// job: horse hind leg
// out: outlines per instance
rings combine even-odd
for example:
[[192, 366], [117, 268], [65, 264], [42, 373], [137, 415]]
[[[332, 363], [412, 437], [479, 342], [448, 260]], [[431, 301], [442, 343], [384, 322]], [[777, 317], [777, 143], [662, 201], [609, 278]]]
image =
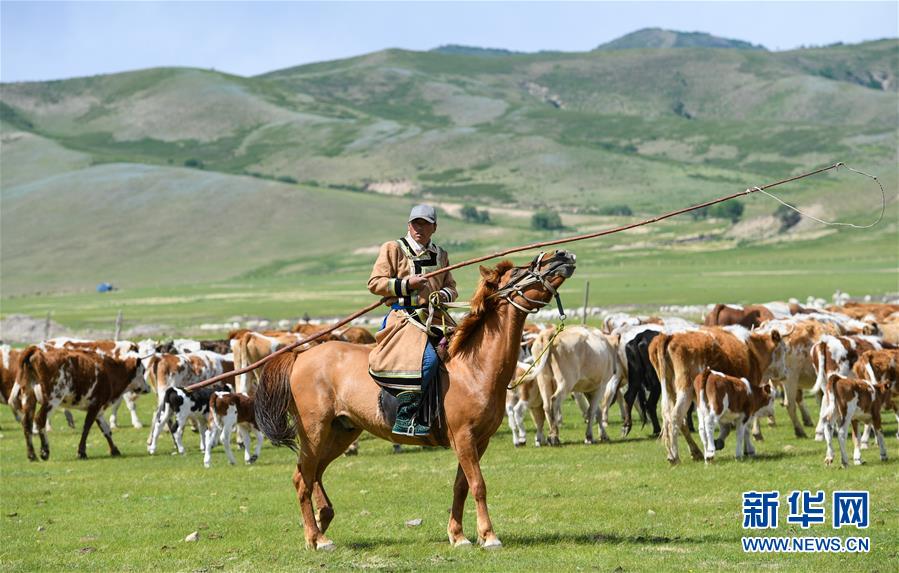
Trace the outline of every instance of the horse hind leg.
[[322, 479], [324, 473], [329, 464], [342, 455], [352, 443], [356, 441], [361, 433], [361, 430], [352, 430], [336, 431], [332, 433], [330, 442], [327, 448], [327, 452], [320, 458], [313, 490], [314, 503], [317, 508], [316, 517], [317, 524], [322, 533], [326, 532], [335, 514], [332, 504], [323, 486]]

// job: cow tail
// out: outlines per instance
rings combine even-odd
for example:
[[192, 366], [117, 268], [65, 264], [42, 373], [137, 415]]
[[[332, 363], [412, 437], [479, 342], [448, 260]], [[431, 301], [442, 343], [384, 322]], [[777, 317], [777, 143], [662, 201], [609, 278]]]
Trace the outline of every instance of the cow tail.
[[8, 404], [17, 411], [25, 409], [27, 397], [27, 392], [23, 397], [23, 401], [19, 404], [19, 396], [25, 388], [30, 387], [37, 378], [34, 372], [34, 366], [33, 361], [36, 355], [40, 354], [40, 349], [36, 346], [29, 346], [19, 357], [19, 366], [15, 382], [8, 398]]
[[291, 373], [294, 361], [294, 353], [285, 353], [274, 358], [264, 366], [260, 381], [254, 396], [254, 412], [258, 429], [276, 446], [286, 446], [298, 453], [297, 434], [298, 430], [296, 413], [292, 407], [293, 399], [290, 382]]
[[826, 374], [825, 370], [826, 366], [826, 361], [827, 343], [822, 341], [818, 343], [817, 347], [818, 351], [817, 370], [816, 382], [812, 390], [813, 394], [823, 393], [826, 382]]

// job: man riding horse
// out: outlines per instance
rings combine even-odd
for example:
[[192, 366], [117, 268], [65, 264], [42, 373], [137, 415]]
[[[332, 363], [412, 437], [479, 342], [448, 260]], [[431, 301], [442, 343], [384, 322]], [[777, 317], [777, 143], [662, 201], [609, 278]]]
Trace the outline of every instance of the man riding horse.
[[376, 335], [377, 346], [370, 355], [369, 372], [378, 383], [397, 397], [398, 405], [396, 421], [391, 432], [395, 434], [424, 437], [430, 433], [430, 414], [436, 414], [436, 409], [421, 403], [437, 377], [439, 368], [438, 348], [446, 345], [447, 329], [455, 325], [441, 304], [455, 300], [458, 295], [455, 281], [450, 272], [426, 279], [422, 275], [450, 265], [446, 251], [432, 242], [431, 238], [437, 228], [436, 210], [428, 205], [417, 205], [411, 210], [406, 237], [382, 244], [368, 283], [368, 288], [374, 294], [386, 297], [385, 302], [391, 309], [382, 323], [382, 328]]

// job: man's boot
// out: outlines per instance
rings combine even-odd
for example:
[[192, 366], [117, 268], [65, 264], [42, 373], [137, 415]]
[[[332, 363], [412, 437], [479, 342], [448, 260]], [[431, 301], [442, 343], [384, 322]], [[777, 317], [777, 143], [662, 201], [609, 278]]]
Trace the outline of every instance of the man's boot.
[[392, 429], [392, 433], [401, 435], [414, 436], [425, 436], [429, 434], [430, 427], [416, 422], [416, 416], [422, 392], [408, 391], [397, 394], [398, 405], [396, 421]]

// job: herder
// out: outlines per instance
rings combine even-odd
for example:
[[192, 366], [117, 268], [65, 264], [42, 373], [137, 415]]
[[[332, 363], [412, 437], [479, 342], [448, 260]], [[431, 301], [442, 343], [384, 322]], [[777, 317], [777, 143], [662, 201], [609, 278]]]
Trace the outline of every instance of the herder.
[[376, 336], [377, 346], [370, 355], [369, 372], [377, 382], [397, 397], [398, 407], [393, 433], [411, 436], [425, 436], [430, 433], [430, 416], [426, 408], [420, 408], [422, 399], [437, 379], [439, 365], [437, 347], [445, 343], [446, 329], [455, 325], [439, 304], [454, 301], [457, 297], [456, 284], [450, 272], [425, 280], [422, 275], [450, 265], [446, 251], [432, 242], [431, 238], [437, 228], [437, 217], [435, 209], [428, 205], [416, 205], [411, 211], [408, 222], [408, 232], [405, 237], [382, 244], [368, 283], [369, 292], [388, 298], [384, 301], [391, 309]]

